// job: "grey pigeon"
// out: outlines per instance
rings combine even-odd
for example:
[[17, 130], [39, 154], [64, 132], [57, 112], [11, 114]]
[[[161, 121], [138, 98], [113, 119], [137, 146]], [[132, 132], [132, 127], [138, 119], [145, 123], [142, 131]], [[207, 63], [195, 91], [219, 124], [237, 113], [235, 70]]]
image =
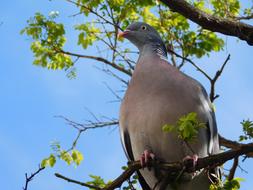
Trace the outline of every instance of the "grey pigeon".
[[[164, 43], [156, 30], [148, 24], [141, 22], [135, 22], [128, 26], [126, 30], [118, 34], [131, 41], [140, 51], [139, 57], [133, 74], [121, 105], [120, 114], [120, 131], [123, 147], [129, 160], [138, 160], [144, 157], [144, 162], [155, 156], [156, 159], [168, 162], [181, 161], [187, 156], [193, 156], [193, 152], [201, 158], [219, 152], [219, 144], [215, 117], [211, 103], [205, 90], [199, 82], [188, 76], [180, 71], [175, 67], [168, 63], [166, 49]], [[177, 134], [172, 132], [166, 133], [162, 130], [162, 126], [166, 124], [176, 124], [179, 118], [191, 112], [196, 112], [200, 122], [205, 123], [207, 127], [199, 129], [196, 141], [190, 144], [192, 152], [183, 140], [179, 139]], [[153, 168], [149, 170], [145, 168], [138, 172], [140, 184], [144, 190], [154, 189], [158, 190], [170, 190], [175, 188], [170, 179], [164, 173]], [[180, 179], [176, 187], [177, 190], [205, 190], [209, 189], [210, 183], [210, 177], [204, 169], [187, 177]]]

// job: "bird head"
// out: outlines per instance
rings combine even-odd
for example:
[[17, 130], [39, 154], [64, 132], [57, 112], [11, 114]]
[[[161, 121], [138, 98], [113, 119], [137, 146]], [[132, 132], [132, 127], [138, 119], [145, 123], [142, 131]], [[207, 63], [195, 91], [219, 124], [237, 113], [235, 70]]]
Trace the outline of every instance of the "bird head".
[[119, 37], [123, 37], [127, 39], [131, 42], [141, 51], [145, 46], [149, 46], [156, 45], [164, 46], [164, 44], [160, 36], [156, 30], [151, 26], [143, 22], [134, 22], [127, 27], [125, 31], [119, 33], [118, 36]]

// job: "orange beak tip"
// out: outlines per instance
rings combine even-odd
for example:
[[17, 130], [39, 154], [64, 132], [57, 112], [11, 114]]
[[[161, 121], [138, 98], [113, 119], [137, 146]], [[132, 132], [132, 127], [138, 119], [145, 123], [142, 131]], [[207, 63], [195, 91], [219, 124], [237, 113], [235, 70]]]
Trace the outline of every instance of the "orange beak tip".
[[124, 30], [126, 31], [120, 32], [118, 33], [117, 37], [120, 38], [124, 38], [126, 34], [127, 34], [131, 31], [128, 30]]
[[119, 32], [117, 36], [117, 38], [123, 38], [125, 33], [123, 32]]

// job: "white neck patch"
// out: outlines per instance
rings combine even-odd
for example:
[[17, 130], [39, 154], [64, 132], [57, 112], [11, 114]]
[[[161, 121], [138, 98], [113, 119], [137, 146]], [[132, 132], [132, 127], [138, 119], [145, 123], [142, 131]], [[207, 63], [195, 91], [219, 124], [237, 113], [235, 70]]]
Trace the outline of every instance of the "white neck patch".
[[164, 52], [164, 50], [160, 47], [159, 46], [156, 50], [155, 49], [156, 53], [160, 58], [161, 59], [167, 61], [168, 61], [167, 58], [166, 52]]

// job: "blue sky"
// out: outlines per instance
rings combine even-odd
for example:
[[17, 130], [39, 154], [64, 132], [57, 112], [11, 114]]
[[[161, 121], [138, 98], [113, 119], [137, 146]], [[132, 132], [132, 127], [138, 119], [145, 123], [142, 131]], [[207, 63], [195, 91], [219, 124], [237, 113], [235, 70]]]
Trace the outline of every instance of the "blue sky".
[[[8, 190], [21, 189], [24, 184], [24, 174], [35, 171], [41, 159], [48, 156], [51, 151], [49, 145], [52, 140], [59, 140], [63, 146], [68, 147], [77, 133], [54, 115], [64, 115], [76, 121], [83, 122], [91, 117], [86, 108], [100, 116], [118, 117], [119, 103], [111, 103], [114, 98], [103, 82], [107, 82], [115, 90], [121, 89], [121, 85], [114, 79], [95, 68], [95, 62], [88, 60], [79, 61], [76, 66], [78, 70], [78, 77], [74, 80], [69, 80], [63, 71], [50, 71], [32, 65], [33, 56], [29, 48], [31, 41], [25, 36], [18, 34], [25, 25], [28, 18], [38, 11], [47, 14], [54, 9], [60, 12], [60, 20], [66, 23], [69, 42], [66, 48], [76, 51], [81, 51], [76, 45], [77, 36], [75, 32], [71, 32], [70, 27], [81, 21], [68, 17], [78, 11], [74, 7], [62, 1], [51, 1], [15, 0], [11, 1], [2, 1], [0, 11], [0, 21], [4, 23], [0, 26], [1, 58], [0, 82], [1, 86], [0, 111], [0, 168], [1, 188]], [[240, 133], [241, 129], [239, 124], [242, 119], [253, 118], [252, 110], [253, 100], [252, 75], [253, 71], [252, 58], [252, 48], [244, 42], [239, 42], [234, 38], [226, 37], [227, 44], [224, 52], [199, 60], [194, 60], [213, 73], [222, 64], [228, 53], [231, 53], [231, 59], [217, 85], [217, 91], [221, 96], [215, 103], [217, 120], [220, 133], [226, 137], [236, 140]], [[54, 171], [77, 179], [87, 181], [89, 174], [99, 175], [107, 179], [112, 179], [121, 173], [121, 166], [127, 163], [121, 147], [117, 128], [108, 128], [85, 132], [79, 142], [78, 149], [84, 153], [84, 161], [79, 168], [69, 167], [64, 163], [60, 162], [52, 169], [48, 169], [39, 175], [30, 185], [30, 190], [58, 189], [65, 190], [79, 187], [65, 182], [54, 177]], [[242, 189], [250, 189], [253, 185], [252, 179], [253, 175], [253, 161], [248, 159], [240, 166], [248, 171], [248, 174], [242, 173], [239, 168], [236, 176], [247, 178], [242, 184]], [[182, 70], [200, 81], [208, 89], [209, 85], [201, 75], [189, 66]], [[87, 55], [95, 52], [91, 50], [84, 51]]]

